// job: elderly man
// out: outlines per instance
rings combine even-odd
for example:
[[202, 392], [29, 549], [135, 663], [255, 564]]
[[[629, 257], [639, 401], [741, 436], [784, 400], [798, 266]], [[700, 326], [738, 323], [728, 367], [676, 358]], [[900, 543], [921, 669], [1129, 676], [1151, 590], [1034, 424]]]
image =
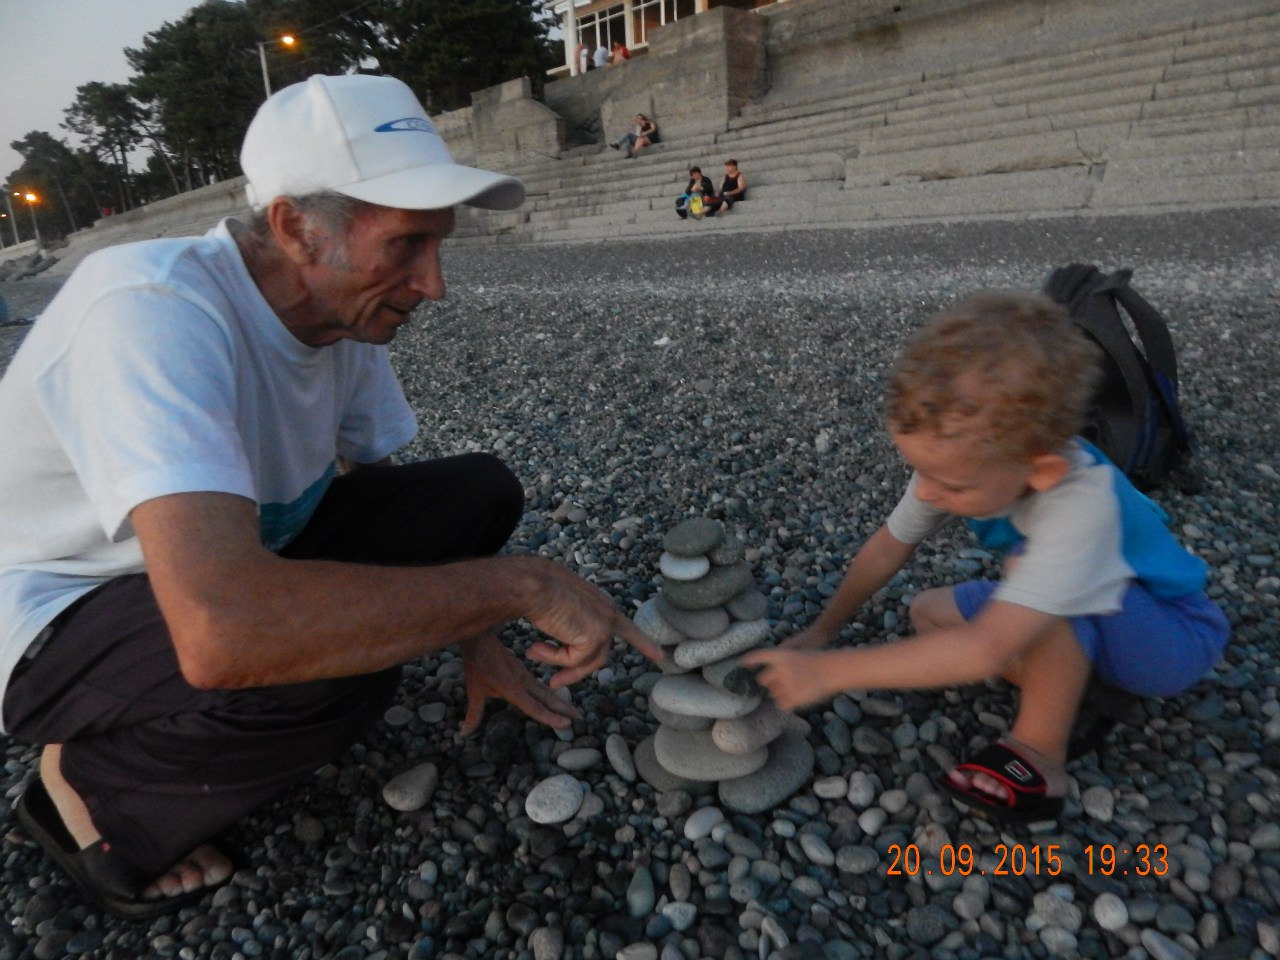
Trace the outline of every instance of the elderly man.
[[110, 249], [85, 259], [31, 331], [0, 386], [0, 674], [5, 731], [43, 747], [39, 771], [17, 805], [21, 823], [94, 901], [117, 915], [142, 919], [188, 903], [230, 876], [231, 863], [208, 839], [338, 754], [382, 715], [395, 693], [401, 663], [451, 644], [460, 646], [469, 700], [463, 733], [478, 727], [486, 697], [503, 697], [539, 721], [562, 728], [578, 713], [530, 674], [497, 638], [499, 625], [522, 616], [553, 640], [530, 646], [528, 658], [558, 668], [549, 687], [563, 687], [603, 665], [615, 634], [654, 658], [659, 654], [602, 593], [547, 560], [496, 555], [522, 515], [522, 486], [497, 459], [479, 454], [393, 467], [389, 459], [417, 430], [384, 348], [420, 302], [445, 296], [439, 253], [459, 203], [504, 210], [523, 202], [523, 186], [506, 176], [457, 165], [411, 91], [390, 77], [315, 77], [270, 97], [250, 125], [241, 154], [254, 214], [248, 223], [226, 220], [203, 237], [159, 240]]

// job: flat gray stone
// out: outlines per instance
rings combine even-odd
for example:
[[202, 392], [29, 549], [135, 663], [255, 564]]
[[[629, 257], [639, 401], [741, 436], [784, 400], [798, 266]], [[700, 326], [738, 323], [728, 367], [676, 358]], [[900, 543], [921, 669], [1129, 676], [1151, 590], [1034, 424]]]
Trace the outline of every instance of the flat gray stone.
[[722, 607], [717, 606], [703, 610], [688, 611], [672, 606], [663, 595], [659, 594], [656, 599], [656, 610], [668, 624], [689, 639], [707, 639], [717, 636], [729, 627], [731, 621], [728, 612]]
[[708, 559], [713, 565], [722, 566], [735, 564], [743, 560], [745, 553], [745, 544], [741, 539], [728, 535], [723, 541], [708, 552]]
[[725, 686], [726, 677], [733, 671], [739, 668], [740, 657], [733, 656], [704, 666], [701, 671], [702, 677], [713, 686], [719, 689], [734, 693], [740, 693], [740, 691], [734, 691]]
[[[758, 708], [744, 717], [732, 719], [723, 719], [715, 721], [711, 729], [711, 737], [719, 749], [732, 754], [748, 754], [766, 746], [781, 735], [786, 725], [786, 714], [777, 708], [771, 698], [762, 702]], [[844, 794], [844, 783], [842, 779], [840, 795]]]
[[680, 556], [703, 556], [723, 541], [725, 534], [723, 526], [720, 522], [704, 517], [686, 519], [669, 530], [664, 536], [663, 547], [666, 552]]
[[766, 617], [768, 609], [768, 601], [764, 594], [754, 587], [750, 586], [727, 602], [726, 609], [730, 616], [737, 620], [748, 621]]
[[659, 569], [663, 576], [669, 580], [686, 581], [698, 580], [710, 570], [711, 562], [706, 556], [684, 557], [665, 552], [659, 558]]
[[625, 738], [620, 734], [615, 732], [608, 736], [605, 743], [605, 755], [614, 772], [626, 782], [631, 783], [635, 781], [637, 773], [630, 748]]
[[650, 700], [650, 712], [659, 724], [686, 730], [709, 730], [715, 722], [712, 718], [697, 716], [691, 716], [672, 712], [663, 708]]
[[688, 640], [674, 648], [674, 658], [677, 664], [689, 667], [699, 667], [747, 652], [760, 644], [769, 637], [770, 629], [768, 620], [736, 622], [719, 636], [704, 640]]
[[561, 753], [556, 760], [557, 765], [570, 772], [579, 772], [593, 768], [604, 758], [601, 751], [592, 747], [582, 747], [580, 748], [571, 748]]
[[581, 806], [586, 789], [582, 783], [569, 772], [550, 777], [535, 785], [526, 798], [525, 812], [537, 824], [556, 824], [566, 822], [576, 814]]
[[655, 754], [659, 763], [666, 769], [678, 776], [697, 781], [712, 782], [745, 777], [763, 767], [768, 759], [768, 750], [763, 748], [748, 754], [736, 755], [726, 753], [717, 748], [709, 731], [683, 731], [661, 725], [655, 735]]
[[655, 736], [649, 736], [640, 742], [635, 749], [634, 756], [637, 772], [643, 780], [660, 793], [669, 793], [675, 791], [682, 791], [693, 796], [706, 794], [713, 788], [713, 784], [691, 780], [675, 775], [661, 766], [657, 759], [654, 746]]
[[678, 665], [674, 658], [674, 652], [677, 647], [660, 647], [664, 658], [656, 663], [657, 668], [664, 674], [669, 675], [677, 675], [690, 673], [694, 669]]
[[434, 764], [427, 762], [419, 765], [397, 775], [385, 785], [382, 792], [385, 802], [395, 810], [403, 812], [419, 810], [428, 803], [435, 791], [439, 781], [438, 770]]
[[651, 702], [671, 712], [688, 716], [698, 716], [716, 719], [742, 717], [753, 711], [761, 701], [762, 697], [740, 697], [713, 687], [699, 676], [687, 675], [683, 676], [665, 676], [658, 681], [651, 694]]
[[721, 781], [718, 790], [720, 802], [735, 813], [758, 814], [776, 806], [801, 787], [811, 777], [814, 767], [814, 752], [804, 735], [790, 728], [768, 746], [768, 759], [765, 765], [754, 773], [735, 779]]
[[654, 642], [662, 646], [674, 646], [690, 639], [675, 628], [659, 611], [659, 603], [657, 597], [651, 597], [638, 608], [633, 618], [633, 623]]
[[738, 594], [746, 590], [751, 583], [751, 570], [745, 563], [730, 566], [712, 567], [707, 575], [695, 581], [667, 581], [663, 587], [664, 595], [671, 605], [684, 610], [701, 610], [724, 605]]

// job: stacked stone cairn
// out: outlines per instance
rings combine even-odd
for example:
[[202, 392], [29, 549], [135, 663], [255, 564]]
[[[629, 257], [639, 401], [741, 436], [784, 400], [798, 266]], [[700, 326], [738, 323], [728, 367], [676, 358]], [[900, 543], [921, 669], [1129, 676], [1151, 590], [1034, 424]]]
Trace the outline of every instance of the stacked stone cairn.
[[722, 523], [708, 518], [693, 518], [679, 523], [664, 536], [660, 568], [664, 583], [659, 593], [641, 605], [634, 617], [635, 625], [664, 649], [665, 658], [659, 665], [663, 673], [650, 694], [650, 710], [660, 726], [636, 749], [636, 771], [657, 791], [682, 790], [698, 796], [717, 788], [721, 804], [734, 811], [748, 814], [764, 812], [787, 798], [812, 776], [815, 753], [806, 740], [807, 723], [778, 709], [750, 670], [739, 665], [740, 656], [770, 638], [766, 598], [754, 585], [741, 540], [727, 536]]

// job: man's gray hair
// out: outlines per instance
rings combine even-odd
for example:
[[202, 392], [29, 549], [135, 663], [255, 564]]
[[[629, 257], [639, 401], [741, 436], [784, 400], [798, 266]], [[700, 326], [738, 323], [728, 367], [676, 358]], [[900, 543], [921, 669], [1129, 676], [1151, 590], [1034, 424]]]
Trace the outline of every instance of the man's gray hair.
[[[326, 252], [327, 258], [337, 265], [346, 264], [346, 235], [349, 227], [360, 210], [374, 205], [333, 191], [319, 191], [314, 193], [286, 197], [313, 228], [309, 231], [312, 244], [324, 239], [335, 245]], [[255, 211], [246, 222], [250, 241], [259, 244], [268, 244], [272, 237], [266, 209]]]

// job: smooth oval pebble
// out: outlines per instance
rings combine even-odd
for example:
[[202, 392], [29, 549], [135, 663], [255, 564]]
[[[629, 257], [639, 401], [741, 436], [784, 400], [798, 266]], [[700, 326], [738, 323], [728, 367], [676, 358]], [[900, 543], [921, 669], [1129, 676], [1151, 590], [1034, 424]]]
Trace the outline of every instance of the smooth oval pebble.
[[655, 686], [651, 695], [652, 703], [673, 713], [717, 719], [740, 717], [747, 715], [757, 708], [763, 697], [741, 697], [713, 687], [700, 676], [692, 675], [664, 676]]
[[746, 621], [760, 619], [766, 617], [768, 610], [768, 601], [764, 594], [753, 586], [730, 598], [725, 605], [727, 611], [733, 619]]
[[725, 753], [716, 746], [708, 731], [683, 731], [668, 727], [659, 727], [654, 738], [655, 754], [659, 764], [670, 772], [687, 779], [706, 782], [734, 780], [756, 772], [768, 761], [768, 751], [763, 748], [751, 754], [733, 755]]
[[1129, 921], [1128, 911], [1122, 899], [1114, 893], [1106, 892], [1099, 895], [1092, 905], [1092, 912], [1095, 919], [1102, 929], [1112, 932], [1118, 931], [1127, 925]]
[[691, 841], [696, 841], [708, 836], [716, 825], [725, 821], [724, 813], [716, 806], [707, 806], [699, 809], [690, 814], [684, 825], [684, 836]]
[[706, 556], [684, 557], [665, 552], [659, 558], [659, 569], [662, 575], [670, 580], [685, 581], [694, 581], [704, 576], [711, 568], [711, 561]]
[[670, 624], [660, 613], [657, 598], [647, 599], [638, 609], [633, 617], [633, 624], [656, 643], [662, 646], [674, 646], [687, 641], [687, 637]]
[[693, 668], [701, 667], [751, 650], [769, 637], [770, 629], [768, 620], [736, 622], [719, 636], [703, 640], [688, 640], [675, 647], [674, 658], [678, 665]]
[[526, 814], [536, 823], [547, 825], [565, 822], [572, 818], [582, 805], [585, 788], [572, 774], [566, 773], [550, 777], [535, 785], [526, 798], [525, 805]]
[[723, 541], [725, 535], [723, 525], [718, 521], [704, 517], [695, 517], [683, 521], [667, 531], [663, 539], [663, 547], [666, 552], [680, 556], [695, 556], [704, 555]]
[[668, 581], [663, 588], [664, 596], [672, 605], [685, 610], [701, 610], [724, 605], [751, 584], [751, 570], [745, 563], [722, 567], [713, 567], [708, 574], [694, 581]]
[[596, 766], [602, 758], [602, 754], [600, 750], [588, 747], [566, 749], [556, 758], [557, 765], [570, 772], [584, 771]]
[[768, 746], [768, 758], [764, 766], [752, 774], [732, 780], [724, 780], [719, 784], [718, 791], [721, 804], [736, 813], [757, 814], [772, 809], [801, 787], [812, 774], [815, 762], [814, 751], [803, 734], [792, 729], [788, 729]]
[[432, 763], [424, 763], [396, 776], [385, 785], [382, 792], [385, 802], [394, 809], [403, 812], [418, 810], [429, 802], [436, 789], [439, 780], [437, 767]]
[[686, 611], [674, 606], [660, 593], [656, 599], [657, 611], [665, 621], [689, 639], [706, 639], [717, 636], [722, 633], [729, 627], [731, 620], [727, 611], [719, 606], [696, 611]]
[[630, 783], [635, 781], [637, 773], [632, 755], [628, 744], [622, 735], [616, 732], [609, 735], [605, 744], [605, 755], [615, 773], [625, 781]]

